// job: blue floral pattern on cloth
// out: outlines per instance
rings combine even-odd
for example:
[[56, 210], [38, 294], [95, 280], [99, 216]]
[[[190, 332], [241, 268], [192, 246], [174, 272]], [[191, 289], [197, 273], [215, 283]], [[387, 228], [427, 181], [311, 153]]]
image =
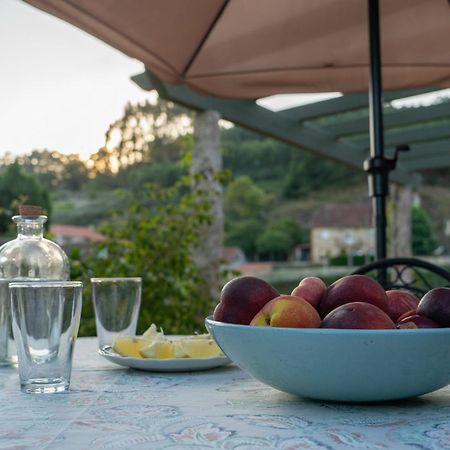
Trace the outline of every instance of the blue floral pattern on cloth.
[[0, 449], [94, 450], [99, 449], [194, 449], [252, 450], [275, 449], [287, 450], [392, 449], [450, 450], [450, 387], [410, 400], [380, 403], [352, 404], [313, 401], [278, 391], [257, 381], [233, 365], [200, 372], [182, 373], [154, 373], [137, 371], [114, 365], [97, 355], [95, 338], [82, 338], [77, 340], [70, 392], [64, 394], [44, 395], [32, 395], [20, 393], [17, 369], [6, 367], [0, 368]]

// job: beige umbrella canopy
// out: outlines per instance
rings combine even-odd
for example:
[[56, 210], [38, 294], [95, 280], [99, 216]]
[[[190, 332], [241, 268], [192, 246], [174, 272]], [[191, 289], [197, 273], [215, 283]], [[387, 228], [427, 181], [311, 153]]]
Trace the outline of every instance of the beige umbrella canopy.
[[[141, 61], [162, 80], [169, 83], [183, 83], [198, 92], [225, 98], [257, 98], [279, 93], [340, 91], [345, 92], [367, 91], [369, 72], [367, 2], [362, 0], [108, 0], [27, 0], [28, 2], [85, 30], [128, 55]], [[386, 91], [420, 87], [450, 87], [450, 8], [447, 0], [380, 0], [380, 10], [383, 86]]]

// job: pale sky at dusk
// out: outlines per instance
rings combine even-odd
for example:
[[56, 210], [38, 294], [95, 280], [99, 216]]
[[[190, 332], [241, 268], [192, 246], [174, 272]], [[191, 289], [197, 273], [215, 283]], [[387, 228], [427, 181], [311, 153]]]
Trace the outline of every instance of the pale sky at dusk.
[[85, 156], [97, 150], [103, 143], [104, 136], [109, 124], [120, 117], [127, 101], [138, 101], [149, 97], [149, 93], [144, 92], [130, 80], [130, 76], [143, 71], [142, 63], [131, 59], [84, 32], [19, 0], [0, 0], [0, 156], [9, 151], [16, 154], [26, 153], [35, 148], [46, 148], [68, 153], [78, 153]]

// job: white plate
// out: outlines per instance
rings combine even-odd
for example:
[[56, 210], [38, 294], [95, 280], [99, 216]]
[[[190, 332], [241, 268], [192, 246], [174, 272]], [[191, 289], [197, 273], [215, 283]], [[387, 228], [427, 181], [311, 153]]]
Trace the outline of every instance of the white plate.
[[114, 352], [110, 346], [106, 346], [102, 349], [99, 349], [99, 354], [115, 364], [140, 370], [162, 372], [181, 372], [207, 370], [225, 365], [231, 362], [227, 357], [223, 356], [204, 358], [178, 358], [164, 359], [144, 358], [124, 357]]

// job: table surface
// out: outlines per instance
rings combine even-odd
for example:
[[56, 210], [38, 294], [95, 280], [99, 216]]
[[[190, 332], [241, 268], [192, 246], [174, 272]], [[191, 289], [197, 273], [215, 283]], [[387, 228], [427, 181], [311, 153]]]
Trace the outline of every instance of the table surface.
[[298, 450], [311, 449], [450, 449], [450, 387], [412, 400], [373, 404], [347, 404], [312, 401], [278, 391], [257, 381], [233, 365], [199, 372], [183, 373], [156, 373], [137, 371], [114, 365], [97, 354], [95, 338], [80, 338], [76, 344], [71, 386], [69, 393], [41, 395], [24, 394], [20, 390], [17, 370], [10, 367], [0, 368], [0, 449], [183, 449], [232, 449], [247, 450], [270, 449]]

